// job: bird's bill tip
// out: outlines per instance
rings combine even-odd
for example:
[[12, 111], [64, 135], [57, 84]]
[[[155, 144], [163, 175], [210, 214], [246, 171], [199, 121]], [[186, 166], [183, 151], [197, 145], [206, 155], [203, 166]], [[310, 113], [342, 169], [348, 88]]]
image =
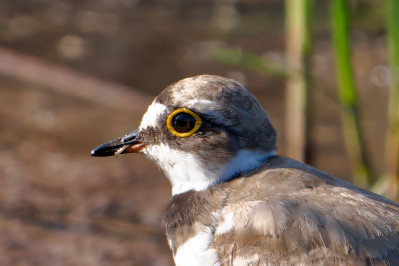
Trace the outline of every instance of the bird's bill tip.
[[129, 144], [120, 146], [119, 148], [115, 147], [107, 147], [103, 146], [104, 144], [91, 151], [91, 156], [98, 157], [116, 156], [120, 154], [131, 153], [138, 153], [141, 149], [145, 147], [145, 143], [138, 143], [131, 145]]
[[138, 153], [141, 149], [145, 147], [145, 143], [139, 141], [140, 135], [138, 131], [130, 132], [124, 136], [103, 144], [99, 145], [98, 147], [91, 151], [91, 156], [100, 157], [112, 156], [116, 156], [120, 154], [129, 153]]
[[122, 145], [118, 145], [115, 141], [111, 141], [100, 145], [98, 147], [91, 151], [91, 156], [100, 157], [114, 156], [116, 154], [119, 149], [123, 147]]

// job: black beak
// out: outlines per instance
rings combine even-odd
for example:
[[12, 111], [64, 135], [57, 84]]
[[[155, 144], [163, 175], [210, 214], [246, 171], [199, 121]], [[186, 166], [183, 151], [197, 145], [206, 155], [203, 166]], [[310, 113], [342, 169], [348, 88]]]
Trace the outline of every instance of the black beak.
[[139, 140], [141, 136], [139, 130], [134, 130], [121, 137], [111, 141], [103, 144], [99, 146], [91, 152], [92, 157], [93, 156], [99, 157], [114, 156], [125, 153], [138, 153], [146, 144]]

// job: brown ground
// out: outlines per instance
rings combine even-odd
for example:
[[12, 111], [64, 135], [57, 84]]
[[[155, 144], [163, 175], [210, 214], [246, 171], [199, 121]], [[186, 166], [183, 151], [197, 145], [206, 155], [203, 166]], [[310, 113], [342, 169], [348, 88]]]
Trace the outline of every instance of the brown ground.
[[93, 158], [89, 156], [89, 151], [98, 144], [134, 126], [138, 123], [126, 113], [55, 94], [48, 91], [33, 89], [30, 85], [4, 79], [0, 79], [2, 86], [2, 96], [0, 100], [1, 133], [0, 166], [1, 183], [0, 188], [0, 230], [2, 237], [0, 243], [0, 265], [133, 265], [170, 265], [171, 259], [164, 235], [159, 225], [163, 209], [169, 197], [169, 186], [161, 174], [150, 162], [138, 156], [134, 158], [123, 157], [117, 158]]

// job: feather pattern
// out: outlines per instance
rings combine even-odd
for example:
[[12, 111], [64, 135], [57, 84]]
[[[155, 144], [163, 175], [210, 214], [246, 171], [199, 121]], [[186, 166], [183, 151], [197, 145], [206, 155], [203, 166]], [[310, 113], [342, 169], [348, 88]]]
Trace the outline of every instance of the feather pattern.
[[[191, 191], [174, 196], [165, 212], [163, 224], [172, 243], [172, 249], [176, 253], [181, 245], [197, 234], [192, 230], [192, 226], [207, 228], [209, 242], [208, 249], [217, 251], [218, 260], [215, 265], [295, 265], [299, 264], [332, 265], [342, 264], [349, 265], [399, 265], [399, 205], [369, 191], [363, 190], [300, 162], [279, 156], [274, 156], [260, 168], [227, 182], [219, 184], [202, 191]], [[198, 232], [205, 232], [203, 228]], [[174, 239], [179, 235], [181, 239]]]

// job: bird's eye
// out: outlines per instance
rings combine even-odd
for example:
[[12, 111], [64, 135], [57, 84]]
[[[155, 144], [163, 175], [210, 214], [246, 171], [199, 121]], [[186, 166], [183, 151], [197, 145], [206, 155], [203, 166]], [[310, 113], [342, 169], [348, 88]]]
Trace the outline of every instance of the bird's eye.
[[167, 121], [167, 126], [171, 133], [179, 137], [188, 137], [195, 133], [200, 127], [202, 123], [201, 118], [195, 113], [185, 108], [181, 108], [174, 111], [168, 116]]
[[180, 133], [185, 133], [189, 131], [194, 128], [195, 124], [196, 121], [194, 117], [189, 114], [185, 113], [175, 115], [172, 120], [172, 124], [175, 130]]

